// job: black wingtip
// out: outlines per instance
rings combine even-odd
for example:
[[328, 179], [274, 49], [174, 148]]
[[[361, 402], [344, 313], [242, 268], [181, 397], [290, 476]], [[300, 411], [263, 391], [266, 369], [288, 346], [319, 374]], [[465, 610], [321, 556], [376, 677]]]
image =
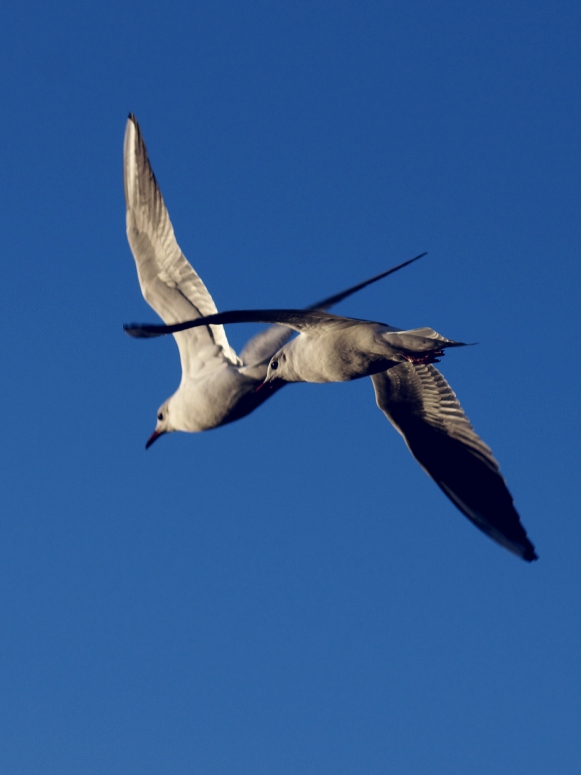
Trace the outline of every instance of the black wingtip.
[[123, 327], [124, 332], [130, 337], [139, 338], [139, 334], [136, 331], [134, 327], [130, 325], [124, 324]]
[[427, 255], [427, 251], [411, 259], [397, 265], [369, 279], [335, 295], [329, 297], [307, 307], [306, 309], [313, 310], [327, 310], [346, 298], [368, 286], [394, 273]]
[[127, 335], [136, 338], [150, 338], [155, 337], [161, 334], [149, 332], [148, 327], [140, 324], [133, 323], [131, 324], [124, 324], [123, 329]]
[[528, 562], [538, 561], [539, 557], [532, 545], [526, 549], [523, 555], [523, 559]]

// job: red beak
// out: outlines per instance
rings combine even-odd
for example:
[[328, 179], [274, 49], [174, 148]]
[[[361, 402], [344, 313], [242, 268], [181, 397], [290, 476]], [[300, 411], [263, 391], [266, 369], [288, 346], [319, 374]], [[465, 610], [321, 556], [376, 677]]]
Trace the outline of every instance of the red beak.
[[263, 389], [263, 388], [271, 391], [276, 389], [282, 384], [284, 384], [284, 380], [277, 378], [262, 382], [255, 390], [255, 393]]
[[145, 448], [146, 450], [153, 444], [155, 440], [165, 433], [165, 431], [157, 431], [156, 429], [150, 437], [146, 443]]

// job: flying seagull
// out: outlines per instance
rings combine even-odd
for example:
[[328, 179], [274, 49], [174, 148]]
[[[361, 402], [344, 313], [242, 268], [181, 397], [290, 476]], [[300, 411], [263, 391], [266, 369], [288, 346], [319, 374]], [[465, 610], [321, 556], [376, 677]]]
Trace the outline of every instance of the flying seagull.
[[[183, 376], [177, 391], [158, 408], [156, 428], [146, 443], [146, 449], [164, 433], [177, 430], [191, 432], [205, 431], [235, 421], [249, 414], [266, 400], [274, 391], [255, 391], [265, 378], [270, 359], [293, 335], [288, 327], [272, 326], [253, 337], [238, 356], [228, 342], [223, 326], [216, 324], [176, 333], [175, 337], [179, 350]], [[126, 206], [127, 237], [135, 260], [141, 290], [145, 299], [167, 324], [217, 313], [217, 308], [204, 284], [180, 250], [161, 192], [157, 184], [137, 120], [131, 113], [127, 121], [124, 144], [124, 182]], [[327, 309], [352, 294], [421, 258], [423, 254], [315, 304], [312, 308]]]
[[382, 323], [341, 317], [321, 310], [242, 310], [222, 313], [169, 326], [131, 324], [123, 327], [129, 335], [144, 338], [188, 330], [198, 326], [244, 322], [264, 322], [284, 325], [300, 334], [280, 348], [270, 359], [264, 386], [275, 388], [287, 382], [327, 382], [346, 381], [370, 375], [374, 387], [377, 405], [400, 434], [418, 463], [469, 520], [495, 541], [529, 562], [538, 559], [534, 547], [528, 538], [496, 460], [490, 449], [475, 432], [450, 386], [434, 365], [447, 348], [461, 345], [428, 328], [403, 331]]

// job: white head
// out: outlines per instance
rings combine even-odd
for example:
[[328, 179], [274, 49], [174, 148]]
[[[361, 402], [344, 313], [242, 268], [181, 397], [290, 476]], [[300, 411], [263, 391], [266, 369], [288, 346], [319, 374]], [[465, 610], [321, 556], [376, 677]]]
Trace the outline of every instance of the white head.
[[277, 382], [293, 382], [302, 381], [294, 368], [292, 354], [292, 346], [296, 340], [292, 340], [275, 354], [271, 359], [269, 363], [264, 383], [273, 387]]
[[171, 398], [163, 403], [158, 410], [157, 415], [157, 423], [154, 431], [146, 443], [145, 449], [148, 449], [155, 440], [164, 434], [176, 430], [176, 428], [172, 425], [170, 417], [171, 412], [170, 411]]

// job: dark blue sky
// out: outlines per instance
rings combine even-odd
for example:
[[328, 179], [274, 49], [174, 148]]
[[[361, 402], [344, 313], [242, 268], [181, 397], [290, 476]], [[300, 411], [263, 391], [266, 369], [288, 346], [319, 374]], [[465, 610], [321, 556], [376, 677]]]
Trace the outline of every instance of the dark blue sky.
[[[580, 47], [581, 8], [574, 2], [262, 2], [45, 4], [8, 1], [0, 30], [2, 184], [0, 290], [3, 428], [0, 540], [0, 770], [8, 775], [158, 775], [439, 775], [576, 775], [581, 758], [580, 711], [579, 355]], [[425, 326], [478, 346], [448, 353], [441, 366], [476, 428], [498, 457], [540, 561], [529, 566], [478, 533], [425, 476], [374, 403], [371, 383], [291, 386], [241, 422], [201, 435], [172, 434], [144, 452], [158, 406], [180, 382], [177, 349], [172, 340], [134, 341], [122, 334], [122, 322], [157, 319], [142, 299], [125, 234], [121, 143], [129, 110], [138, 117], [182, 249], [208, 286], [219, 308], [303, 306], [427, 249], [428, 257], [341, 305], [338, 312], [406, 327]], [[238, 348], [255, 328], [236, 326], [227, 333]]]

